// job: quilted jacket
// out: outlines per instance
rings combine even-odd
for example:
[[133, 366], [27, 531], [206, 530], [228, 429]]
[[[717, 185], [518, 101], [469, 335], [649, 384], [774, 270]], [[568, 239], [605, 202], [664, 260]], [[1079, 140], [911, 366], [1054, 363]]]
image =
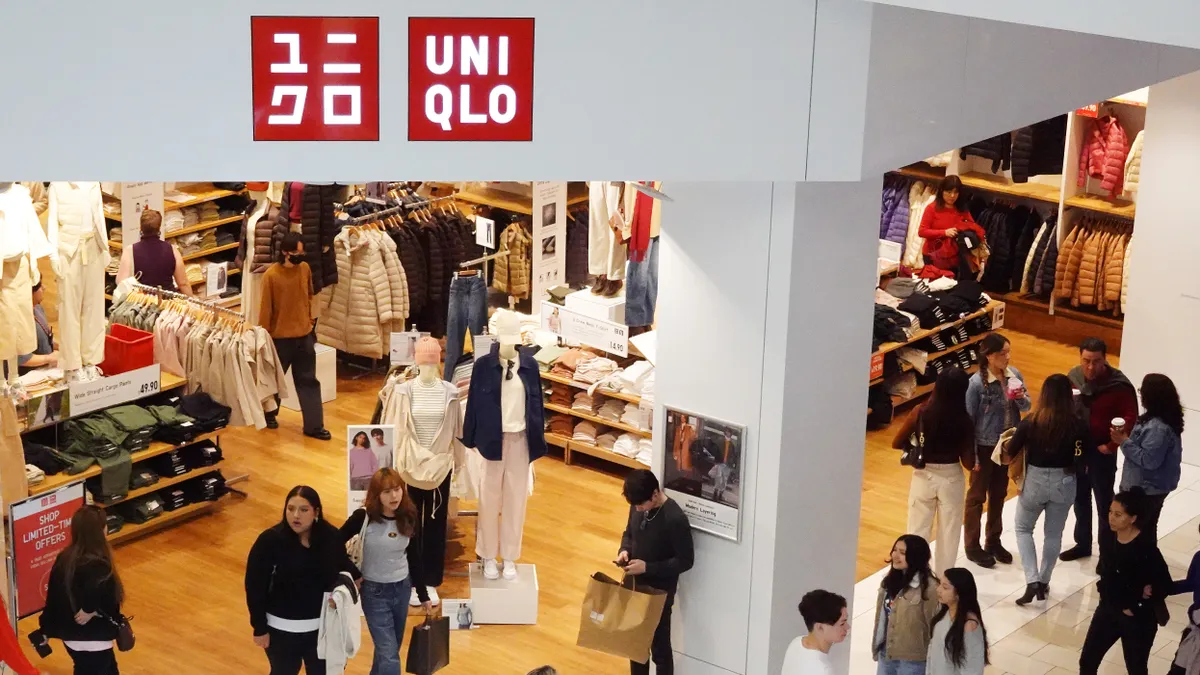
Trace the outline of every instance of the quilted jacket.
[[389, 331], [403, 331], [405, 319], [410, 315], [409, 295], [406, 271], [402, 265], [395, 242], [388, 236], [381, 231], [369, 230], [365, 233], [373, 238], [375, 243], [380, 247], [390, 289], [392, 319]]
[[1105, 310], [1119, 308], [1128, 241], [1128, 235], [1113, 236], [1104, 273], [1104, 285], [1100, 308]]
[[887, 225], [884, 231], [883, 239], [897, 243], [903, 244], [907, 235], [910, 218], [910, 195], [917, 184], [911, 186], [899, 185], [895, 188], [897, 192], [895, 202], [886, 220]]
[[1061, 247], [1061, 252], [1056, 263], [1053, 286], [1055, 297], [1068, 298], [1072, 296], [1075, 281], [1078, 275], [1083, 255], [1083, 248], [1076, 246], [1077, 240], [1082, 239], [1083, 228], [1075, 228], [1065, 238]]
[[[325, 287], [338, 283], [338, 270], [333, 243], [340, 229], [334, 218], [334, 203], [341, 188], [330, 185], [304, 185], [302, 192], [301, 220], [299, 224], [305, 252], [305, 261], [309, 263], [313, 276], [313, 291], [315, 295]], [[282, 200], [272, 232], [272, 260], [279, 259], [283, 236], [294, 226], [289, 217], [291, 206], [291, 182], [284, 187]]]
[[390, 323], [394, 318], [390, 284], [382, 247], [366, 233], [346, 228], [335, 238], [334, 247], [339, 283], [328, 290], [324, 297], [325, 304], [317, 330], [318, 339], [322, 343], [350, 353], [372, 358], [381, 358], [384, 352], [384, 330], [382, 325]]
[[1019, 183], [1027, 182], [1029, 176], [1062, 174], [1063, 150], [1066, 137], [1067, 115], [1061, 115], [1015, 131], [1012, 138], [1011, 161], [1012, 181]]
[[532, 257], [531, 253], [532, 241], [531, 236], [520, 223], [514, 222], [507, 227], [501, 237], [500, 250], [509, 254], [496, 259], [493, 287], [497, 290], [517, 298], [528, 297], [531, 291], [530, 280]]
[[1043, 224], [1037, 230], [1031, 245], [1026, 256], [1019, 288], [1022, 294], [1034, 293], [1034, 279], [1037, 274], [1040, 263], [1048, 244], [1047, 234], [1048, 224]]
[[913, 269], [921, 269], [924, 265], [923, 255], [924, 239], [920, 236], [919, 231], [925, 210], [931, 206], [935, 200], [936, 192], [932, 187], [917, 180], [910, 191], [910, 218], [906, 238], [904, 244], [902, 264]]
[[279, 217], [279, 208], [272, 205], [264, 216], [258, 220], [255, 226], [253, 235], [250, 270], [253, 273], [265, 272], [266, 268], [275, 261], [272, 243], [272, 234]]
[[1115, 116], [1109, 115], [1101, 119], [1094, 120], [1085, 133], [1085, 138], [1080, 158], [1078, 186], [1085, 187], [1088, 176], [1101, 179], [1101, 189], [1115, 196], [1120, 194], [1123, 189], [1126, 159], [1129, 152], [1129, 141], [1123, 128]]
[[1036, 279], [1034, 292], [1043, 297], [1047, 297], [1053, 292], [1055, 281], [1057, 261], [1063, 256], [1058, 245], [1055, 224], [1050, 224], [1047, 234], [1048, 243], [1040, 264], [1038, 275]]
[[[1119, 300], [1119, 307], [1123, 312], [1127, 304], [1129, 277], [1129, 266], [1126, 262], [1122, 267], [1122, 278], [1120, 295]], [[1127, 240], [1125, 247], [1124, 256], [1125, 261], [1132, 259], [1131, 253], [1132, 245], [1132, 237]]]
[[992, 173], [998, 173], [1009, 168], [1011, 153], [1011, 133], [1006, 133], [962, 147], [959, 158], [966, 159], [969, 154], [992, 160]]
[[1144, 140], [1144, 130], [1138, 132], [1133, 142], [1126, 161], [1124, 172], [1124, 190], [1128, 193], [1133, 193], [1138, 191], [1140, 179], [1140, 170], [1142, 151]]
[[1102, 283], [1104, 264], [1104, 255], [1110, 234], [1102, 230], [1091, 233], [1085, 240], [1078, 277], [1075, 282], [1072, 296], [1072, 304], [1076, 306], [1083, 305], [1095, 305], [1097, 301], [1096, 289]]
[[424, 309], [428, 294], [428, 269], [425, 252], [421, 243], [421, 239], [416, 232], [417, 225], [407, 221], [401, 226], [388, 232], [395, 243], [406, 276], [409, 310], [407, 316], [416, 316]]

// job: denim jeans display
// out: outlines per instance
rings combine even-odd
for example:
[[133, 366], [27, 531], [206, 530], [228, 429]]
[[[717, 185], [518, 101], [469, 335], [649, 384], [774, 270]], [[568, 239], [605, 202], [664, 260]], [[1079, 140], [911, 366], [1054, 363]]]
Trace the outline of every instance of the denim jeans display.
[[370, 675], [398, 675], [402, 674], [400, 655], [400, 649], [404, 636], [412, 587], [410, 579], [394, 583], [378, 583], [364, 580], [361, 591], [362, 597], [362, 608], [374, 646], [374, 651]]
[[922, 661], [907, 661], [881, 658], [878, 663], [877, 671], [877, 675], [925, 675], [926, 671], [926, 662]]
[[463, 352], [464, 338], [465, 331], [469, 329], [472, 336], [476, 336], [482, 333], [487, 321], [487, 289], [482, 276], [453, 278], [450, 286], [447, 325], [444, 379], [448, 381], [452, 379], [455, 365]]
[[627, 270], [625, 320], [627, 326], [648, 326], [654, 323], [658, 285], [658, 258], [659, 240], [656, 236], [650, 240], [648, 249], [644, 260], [640, 262], [629, 261]]
[[[1075, 500], [1077, 478], [1073, 471], [1032, 466], [1028, 466], [1024, 484], [1018, 503], [1015, 526], [1018, 548], [1027, 584], [1049, 582], [1062, 548], [1062, 539], [1066, 521]], [[1040, 564], [1033, 534], [1036, 522], [1045, 512], [1044, 535]]]

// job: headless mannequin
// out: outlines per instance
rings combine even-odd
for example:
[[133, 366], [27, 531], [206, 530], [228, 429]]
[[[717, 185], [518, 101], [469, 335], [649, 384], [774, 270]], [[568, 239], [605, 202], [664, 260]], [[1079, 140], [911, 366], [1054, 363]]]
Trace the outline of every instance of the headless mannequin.
[[52, 263], [57, 277], [59, 332], [62, 348], [62, 365], [68, 381], [99, 379], [97, 365], [104, 360], [105, 323], [103, 291], [105, 270], [111, 259], [105, 225], [100, 184], [96, 182], [53, 182], [49, 187], [47, 227]]
[[3, 261], [3, 272], [0, 281], [0, 357], [3, 361], [6, 374], [5, 394], [24, 401], [27, 397], [18, 380], [18, 355], [32, 353], [37, 347], [37, 336], [33, 321], [32, 286], [38, 280], [37, 259], [53, 254], [34, 208], [29, 192], [25, 187], [12, 183], [0, 183], [0, 257]]

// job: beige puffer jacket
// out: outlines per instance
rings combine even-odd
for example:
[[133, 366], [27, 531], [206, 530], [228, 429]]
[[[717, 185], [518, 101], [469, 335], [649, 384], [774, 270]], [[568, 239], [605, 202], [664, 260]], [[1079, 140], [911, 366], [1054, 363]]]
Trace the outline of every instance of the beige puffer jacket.
[[1069, 298], [1073, 295], [1074, 285], [1082, 259], [1083, 251], [1082, 246], [1078, 246], [1082, 236], [1083, 228], [1077, 227], [1067, 235], [1060, 249], [1056, 263], [1054, 296], [1061, 298]]
[[376, 242], [380, 245], [390, 287], [392, 303], [392, 320], [386, 330], [403, 331], [405, 320], [411, 315], [407, 277], [394, 240], [384, 232], [373, 230], [367, 231], [374, 236]]
[[1126, 246], [1128, 241], [1128, 236], [1123, 234], [1116, 234], [1112, 239], [1104, 270], [1104, 285], [1099, 304], [1099, 309], [1106, 311], [1116, 308], [1119, 304], [1125, 253]]
[[1127, 305], [1129, 278], [1129, 262], [1132, 258], [1132, 234], [1126, 243], [1124, 253], [1124, 262], [1122, 272], [1122, 278], [1120, 294], [1120, 311], [1124, 312]]
[[381, 358], [384, 353], [383, 325], [393, 321], [391, 288], [381, 246], [368, 233], [345, 228], [335, 238], [334, 243], [339, 279], [327, 297], [327, 305], [318, 324], [318, 338], [322, 343], [350, 353], [371, 358]]
[[1140, 179], [1140, 169], [1145, 130], [1138, 132], [1133, 142], [1128, 156], [1126, 162], [1124, 172], [1124, 191], [1127, 193], [1134, 193], [1138, 191]]
[[531, 256], [532, 237], [520, 223], [514, 223], [507, 227], [501, 237], [500, 250], [509, 254], [497, 258], [494, 273], [493, 288], [516, 298], [524, 298], [530, 295]]
[[1100, 269], [1100, 260], [1104, 242], [1105, 233], [1101, 231], [1082, 234], [1085, 238], [1082, 250], [1081, 260], [1075, 280], [1071, 302], [1073, 306], [1088, 305], [1094, 305], [1098, 280], [1101, 274]]

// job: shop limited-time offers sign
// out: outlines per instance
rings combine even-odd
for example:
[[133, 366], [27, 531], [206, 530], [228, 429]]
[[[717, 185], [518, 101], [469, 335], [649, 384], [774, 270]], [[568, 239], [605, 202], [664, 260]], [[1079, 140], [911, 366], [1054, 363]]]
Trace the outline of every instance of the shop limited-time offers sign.
[[[390, 86], [390, 75], [398, 70], [381, 63], [381, 43], [388, 35], [377, 17], [251, 17], [254, 140], [260, 141], [380, 141], [381, 86]], [[533, 129], [533, 80], [534, 18], [440, 18], [425, 17], [408, 19], [408, 139], [414, 141], [531, 141]]]

